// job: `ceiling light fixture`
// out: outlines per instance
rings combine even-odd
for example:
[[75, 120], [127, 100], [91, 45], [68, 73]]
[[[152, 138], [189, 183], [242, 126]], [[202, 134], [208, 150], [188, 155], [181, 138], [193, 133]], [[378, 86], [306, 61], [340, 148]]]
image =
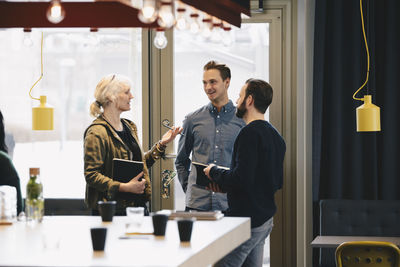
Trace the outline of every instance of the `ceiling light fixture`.
[[222, 23], [223, 34], [222, 35], [222, 41], [225, 46], [231, 46], [233, 42], [232, 34], [231, 29], [232, 29], [230, 25], [226, 25], [225, 23]]
[[212, 33], [211, 30], [212, 24], [212, 20], [210, 16], [209, 16], [202, 18], [202, 35], [205, 39], [209, 39], [210, 38]]
[[190, 25], [190, 32], [193, 34], [197, 34], [199, 32], [200, 28], [199, 21], [198, 22], [199, 15], [198, 13], [192, 12], [190, 15], [191, 20]]
[[222, 22], [219, 22], [215, 19], [214, 18], [212, 25], [213, 25], [211, 37], [211, 41], [216, 43], [220, 43], [218, 42], [222, 41]]
[[23, 31], [24, 32], [23, 43], [26, 47], [32, 47], [33, 45], [33, 41], [31, 37], [31, 30], [32, 32], [31, 28], [24, 28]]
[[[231, 45], [233, 41], [230, 33], [231, 27], [228, 23], [222, 25], [222, 19], [213, 18], [209, 13], [200, 11], [191, 5], [189, 15], [185, 14], [188, 9], [189, 11], [189, 5], [184, 4], [184, 1], [166, 0], [143, 0], [143, 4], [138, 13], [139, 20], [147, 24], [157, 21], [158, 26], [163, 29], [162, 31], [157, 28], [157, 33], [154, 39], [154, 44], [158, 43], [157, 47], [161, 49], [165, 47], [164, 43], [167, 42], [165, 37], [164, 30], [175, 27], [179, 30], [189, 29], [191, 33], [197, 35], [201, 30], [201, 36], [205, 39], [209, 39], [213, 42], [218, 43], [222, 43], [226, 46]], [[186, 19], [190, 16], [189, 20]], [[175, 5], [177, 6], [175, 11]]]
[[188, 28], [188, 24], [186, 18], [185, 11], [186, 13], [186, 8], [181, 6], [177, 8], [176, 26], [177, 29], [180, 30], [184, 30]]
[[138, 14], [138, 17], [141, 22], [146, 23], [152, 23], [155, 21], [156, 21], [158, 15], [157, 8], [157, 1], [155, 0], [143, 0], [143, 6], [140, 10]]
[[60, 0], [53, 0], [51, 1], [46, 13], [47, 18], [51, 23], [56, 24], [60, 23], [65, 17], [66, 12], [65, 11], [64, 7], [62, 5]]
[[175, 23], [175, 18], [174, 13], [173, 2], [161, 2], [161, 4], [160, 8], [158, 12], [158, 19], [157, 21], [160, 26], [166, 29], [171, 28]]
[[168, 41], [166, 37], [164, 31], [166, 31], [162, 28], [157, 28], [156, 31], [156, 35], [153, 42], [156, 48], [161, 49], [165, 48], [167, 46], [168, 42]]

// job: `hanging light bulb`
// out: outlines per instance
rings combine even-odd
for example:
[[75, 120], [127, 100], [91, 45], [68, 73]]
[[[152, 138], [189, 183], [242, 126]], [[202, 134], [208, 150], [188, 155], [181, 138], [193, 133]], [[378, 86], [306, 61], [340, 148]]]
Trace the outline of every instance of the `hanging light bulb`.
[[209, 39], [211, 36], [212, 33], [211, 30], [212, 23], [211, 25], [212, 20], [211, 17], [204, 17], [202, 20], [202, 35], [205, 39]]
[[156, 0], [143, 0], [143, 6], [140, 10], [138, 14], [138, 17], [141, 22], [149, 24], [149, 23], [153, 23], [157, 18], [158, 13], [156, 7]]
[[164, 28], [171, 28], [175, 23], [175, 18], [173, 10], [172, 2], [161, 2], [161, 6], [159, 11], [158, 14], [158, 20], [157, 20], [159, 25]]
[[157, 32], [153, 42], [155, 47], [159, 49], [163, 49], [167, 46], [168, 42], [168, 41], [165, 35], [164, 30], [163, 28], [157, 28], [156, 30]]
[[98, 28], [90, 28], [90, 32], [88, 38], [88, 44], [93, 46], [97, 46], [100, 42], [100, 39], [98, 35]]
[[218, 43], [222, 40], [221, 31], [222, 31], [221, 26], [221, 24], [223, 23], [214, 21], [213, 23], [213, 27], [211, 37], [211, 41], [217, 43]]
[[51, 1], [46, 13], [47, 19], [52, 23], [57, 24], [61, 22], [65, 17], [65, 13], [66, 13], [64, 8], [61, 4], [60, 0], [53, 0]]
[[200, 29], [200, 25], [198, 20], [199, 14], [197, 13], [191, 13], [190, 16], [191, 17], [190, 30], [191, 33], [196, 34], [198, 33]]
[[222, 41], [225, 46], [231, 46], [233, 42], [232, 36], [231, 27], [230, 25], [226, 25], [225, 23], [222, 23], [223, 34], [222, 35]]
[[31, 37], [31, 28], [24, 28], [23, 30], [24, 34], [23, 43], [26, 47], [32, 47], [33, 45], [33, 41]]
[[188, 28], [188, 23], [187, 23], [185, 15], [186, 9], [185, 7], [180, 7], [178, 8], [177, 9], [176, 27], [179, 30], [184, 30]]

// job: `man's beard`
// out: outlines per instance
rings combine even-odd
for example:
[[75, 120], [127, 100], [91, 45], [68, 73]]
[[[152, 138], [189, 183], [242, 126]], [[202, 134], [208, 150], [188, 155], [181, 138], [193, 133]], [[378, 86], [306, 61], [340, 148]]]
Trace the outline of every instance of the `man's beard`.
[[237, 107], [236, 112], [236, 116], [239, 118], [243, 118], [247, 111], [245, 104], [245, 102], [246, 98], [240, 105], [240, 106]]

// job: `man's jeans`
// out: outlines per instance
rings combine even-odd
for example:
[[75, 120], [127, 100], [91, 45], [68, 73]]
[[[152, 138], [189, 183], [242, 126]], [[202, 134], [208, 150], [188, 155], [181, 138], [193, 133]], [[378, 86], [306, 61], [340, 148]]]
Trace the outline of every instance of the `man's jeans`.
[[219, 261], [213, 266], [220, 267], [227, 267], [225, 266], [234, 267], [242, 266], [251, 267], [261, 267], [263, 263], [263, 255], [265, 240], [270, 233], [273, 227], [273, 218], [271, 218], [261, 226], [251, 229], [251, 235], [250, 239], [238, 247]]

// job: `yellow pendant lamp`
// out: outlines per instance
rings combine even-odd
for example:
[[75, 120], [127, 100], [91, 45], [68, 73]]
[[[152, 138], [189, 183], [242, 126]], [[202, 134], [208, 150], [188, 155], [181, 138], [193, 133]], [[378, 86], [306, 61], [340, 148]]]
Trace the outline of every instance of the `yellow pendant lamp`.
[[362, 27], [367, 56], [367, 72], [366, 79], [364, 83], [353, 95], [353, 99], [357, 100], [364, 101], [364, 104], [358, 107], [356, 110], [357, 132], [366, 132], [381, 131], [380, 118], [380, 108], [372, 103], [372, 95], [366, 95], [362, 98], [357, 98], [356, 95], [368, 82], [369, 77], [370, 63], [370, 58], [366, 36], [365, 32], [363, 15], [362, 8], [362, 0], [360, 0], [360, 8]]
[[32, 130], [52, 130], [54, 129], [53, 120], [54, 108], [46, 104], [46, 96], [42, 95], [41, 97], [40, 95], [40, 105], [37, 107], [33, 107], [32, 110]]
[[39, 100], [40, 102], [39, 106], [35, 107], [32, 108], [32, 130], [52, 130], [54, 129], [54, 125], [53, 121], [54, 117], [54, 108], [46, 104], [47, 98], [46, 96], [42, 95], [41, 94], [40, 98], [36, 98], [32, 97], [31, 92], [34, 86], [42, 79], [43, 75], [43, 34], [42, 32], [41, 39], [41, 73], [40, 77], [34, 84], [31, 88], [29, 92], [29, 94], [32, 99]]
[[374, 131], [381, 131], [380, 120], [380, 108], [372, 103], [372, 96], [370, 95], [365, 95], [363, 99], [364, 100], [364, 104], [360, 106], [356, 109], [357, 131], [357, 132]]

